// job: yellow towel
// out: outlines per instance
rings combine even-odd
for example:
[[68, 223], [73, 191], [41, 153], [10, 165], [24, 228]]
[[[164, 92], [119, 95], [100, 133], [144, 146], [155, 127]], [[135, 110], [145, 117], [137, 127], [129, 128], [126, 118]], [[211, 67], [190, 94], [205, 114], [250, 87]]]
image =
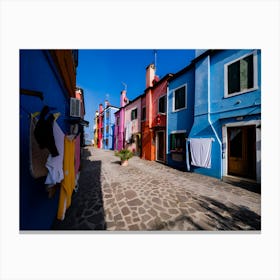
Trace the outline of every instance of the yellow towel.
[[73, 191], [75, 186], [75, 170], [74, 166], [75, 146], [75, 140], [71, 139], [70, 139], [66, 136], [64, 140], [64, 158], [63, 162], [64, 178], [62, 182], [61, 183], [61, 188], [59, 200], [58, 210], [57, 217], [60, 221], [64, 219], [66, 210], [68, 209], [71, 204], [71, 200]]

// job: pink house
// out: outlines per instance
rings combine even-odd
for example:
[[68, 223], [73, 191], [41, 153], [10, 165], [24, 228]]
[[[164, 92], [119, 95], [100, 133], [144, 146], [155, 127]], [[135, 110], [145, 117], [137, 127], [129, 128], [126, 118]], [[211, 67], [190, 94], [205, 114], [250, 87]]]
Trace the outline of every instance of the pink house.
[[125, 122], [124, 126], [125, 130], [125, 148], [131, 150], [134, 154], [139, 155], [141, 154], [141, 100], [142, 96], [138, 96], [138, 97], [131, 101], [124, 107], [125, 111]]
[[121, 93], [120, 102], [120, 109], [115, 114], [115, 122], [114, 141], [114, 145], [115, 149], [119, 151], [125, 147], [125, 140], [124, 129], [125, 115], [125, 111], [124, 106], [127, 104], [128, 100], [126, 96], [126, 92], [124, 89]]

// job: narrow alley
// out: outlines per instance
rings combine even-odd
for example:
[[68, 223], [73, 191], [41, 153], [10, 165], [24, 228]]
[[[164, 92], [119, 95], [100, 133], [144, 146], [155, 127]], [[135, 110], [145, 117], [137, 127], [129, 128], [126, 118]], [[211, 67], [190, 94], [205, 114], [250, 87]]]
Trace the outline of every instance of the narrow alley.
[[78, 191], [72, 196], [72, 204], [66, 213], [64, 221], [55, 221], [52, 230], [97, 230], [120, 231], [152, 231], [156, 230], [173, 231], [190, 231], [205, 230], [210, 231], [227, 230], [231, 231], [242, 230], [261, 230], [261, 195], [232, 185], [213, 178], [192, 173], [183, 172], [166, 166], [159, 163], [143, 160], [137, 157], [130, 158], [128, 167], [121, 167], [119, 158], [115, 156], [113, 151], [103, 150], [87, 146], [83, 151], [82, 168]]

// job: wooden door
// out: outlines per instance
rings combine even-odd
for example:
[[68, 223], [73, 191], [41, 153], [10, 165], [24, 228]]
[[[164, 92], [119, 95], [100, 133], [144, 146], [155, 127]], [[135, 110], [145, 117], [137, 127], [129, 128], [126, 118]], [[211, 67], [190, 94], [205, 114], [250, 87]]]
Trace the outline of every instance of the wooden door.
[[159, 161], [164, 162], [165, 160], [165, 135], [164, 131], [158, 131], [157, 134], [156, 149], [156, 153], [157, 155], [156, 160]]
[[228, 141], [228, 174], [251, 179], [256, 179], [256, 126], [243, 126], [241, 127], [230, 127], [227, 129]]

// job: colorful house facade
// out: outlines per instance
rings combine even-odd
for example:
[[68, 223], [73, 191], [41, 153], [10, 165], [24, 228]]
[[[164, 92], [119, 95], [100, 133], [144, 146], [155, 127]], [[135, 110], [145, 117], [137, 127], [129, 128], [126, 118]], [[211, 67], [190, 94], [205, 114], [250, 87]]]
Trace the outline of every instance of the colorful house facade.
[[194, 101], [195, 89], [194, 76], [195, 70], [193, 64], [190, 64], [170, 78], [168, 82], [167, 105], [167, 136], [166, 140], [167, 144], [167, 164], [176, 168], [184, 170], [187, 170], [186, 159], [186, 138], [188, 137], [192, 127], [194, 119]]
[[115, 113], [120, 109], [116, 107], [111, 105], [106, 101], [105, 104], [105, 108], [103, 111], [103, 140], [102, 138], [103, 144], [103, 149], [107, 149], [114, 150], [114, 143], [115, 123]]
[[[261, 50], [202, 50], [196, 52], [196, 58], [192, 61], [195, 65], [195, 88], [194, 123], [188, 137], [189, 147], [192, 154], [190, 161], [190, 169], [195, 172], [219, 178], [230, 176], [245, 178], [261, 183]], [[206, 148], [207, 153], [200, 152]]]
[[93, 132], [94, 130], [93, 137], [93, 145], [96, 149], [98, 146], [97, 147], [98, 137], [98, 118], [99, 114], [97, 110], [96, 110], [94, 119], [93, 124], [94, 122], [93, 127]]
[[101, 104], [99, 104], [99, 110], [97, 120], [98, 124], [97, 128], [98, 132], [97, 145], [98, 148], [103, 148], [103, 135], [104, 131], [103, 126], [103, 105]]
[[128, 149], [134, 153], [134, 154], [139, 156], [141, 153], [141, 97], [143, 96], [138, 96], [133, 100], [128, 103], [124, 108], [125, 112], [125, 123], [124, 127], [125, 135], [125, 148]]
[[125, 132], [124, 128], [125, 120], [125, 110], [124, 108], [125, 106], [128, 102], [128, 100], [126, 96], [126, 90], [124, 90], [121, 92], [120, 101], [120, 108], [119, 110], [115, 112], [115, 124], [114, 143], [115, 143], [114, 148], [119, 151], [125, 148]]
[[167, 74], [160, 80], [155, 74], [155, 68], [154, 64], [150, 64], [146, 69], [146, 85], [145, 96], [143, 96], [143, 101], [141, 101], [142, 107], [142, 113], [144, 117], [141, 123], [142, 145], [142, 151], [141, 155], [143, 159], [150, 160], [154, 160], [165, 163], [166, 161], [166, 103], [167, 87], [168, 81], [172, 76], [172, 74]]
[[[75, 99], [76, 77], [76, 68], [78, 64], [78, 51], [66, 50], [20, 50], [19, 54], [20, 60], [20, 184], [19, 188], [20, 198], [20, 230], [46, 230], [50, 229], [58, 212], [59, 195], [58, 191], [49, 199], [45, 184], [47, 174], [44, 168], [48, 155], [44, 149], [39, 148], [35, 138], [33, 129], [35, 114], [38, 112], [42, 114], [45, 107], [56, 114], [56, 123], [62, 133], [66, 135], [71, 133], [73, 126], [70, 115], [70, 110], [71, 98]], [[39, 160], [42, 164], [42, 167], [39, 171], [38, 164]], [[34, 145], [37, 144], [36, 155]], [[74, 157], [70, 159], [74, 162]], [[46, 155], [45, 159], [42, 155]]]

